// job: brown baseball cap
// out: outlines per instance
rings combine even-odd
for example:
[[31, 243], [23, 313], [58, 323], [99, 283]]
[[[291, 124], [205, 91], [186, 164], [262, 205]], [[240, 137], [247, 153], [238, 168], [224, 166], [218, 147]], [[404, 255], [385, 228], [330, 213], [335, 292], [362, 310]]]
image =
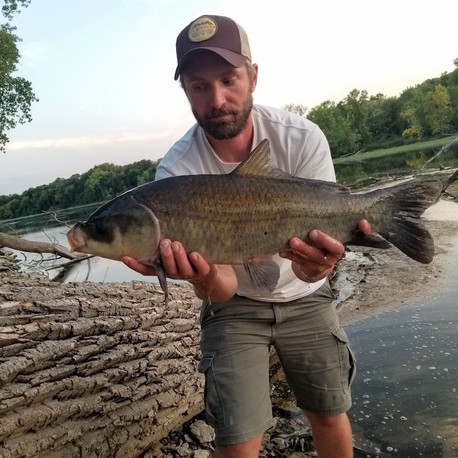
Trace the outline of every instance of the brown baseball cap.
[[236, 67], [240, 67], [245, 64], [247, 60], [251, 61], [251, 54], [247, 35], [243, 28], [233, 20], [225, 16], [207, 15], [203, 15], [193, 21], [181, 31], [177, 38], [176, 45], [177, 61], [178, 63], [175, 74], [174, 79], [177, 80], [183, 68], [190, 56], [197, 51], [202, 50], [206, 50], [211, 51], [219, 55], [232, 65]]

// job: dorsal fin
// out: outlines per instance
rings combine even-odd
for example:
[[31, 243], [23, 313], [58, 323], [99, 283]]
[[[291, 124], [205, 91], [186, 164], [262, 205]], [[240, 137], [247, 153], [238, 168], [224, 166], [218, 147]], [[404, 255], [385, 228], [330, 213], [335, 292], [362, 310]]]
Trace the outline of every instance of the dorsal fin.
[[259, 144], [251, 153], [249, 157], [237, 166], [231, 173], [235, 175], [241, 175], [264, 176], [282, 178], [293, 178], [292, 176], [274, 166], [271, 161], [270, 148], [268, 139], [264, 139]]
[[269, 143], [268, 139], [263, 139], [251, 153], [249, 157], [238, 165], [231, 173], [235, 175], [256, 176], [260, 176], [301, 181], [302, 182], [308, 181], [309, 185], [317, 187], [325, 186], [329, 189], [332, 188], [336, 192], [350, 193], [350, 189], [342, 185], [326, 181], [302, 178], [291, 175], [278, 168], [272, 163]]

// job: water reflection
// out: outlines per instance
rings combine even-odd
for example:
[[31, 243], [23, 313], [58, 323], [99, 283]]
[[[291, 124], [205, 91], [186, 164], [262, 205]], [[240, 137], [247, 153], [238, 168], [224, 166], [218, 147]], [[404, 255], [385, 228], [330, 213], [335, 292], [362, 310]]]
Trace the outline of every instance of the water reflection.
[[355, 324], [346, 328], [357, 356], [359, 372], [353, 386], [354, 403], [350, 413], [358, 446], [383, 457], [454, 457], [458, 448], [458, 369], [457, 348], [458, 310], [456, 302], [458, 282], [455, 276], [447, 290], [438, 296], [429, 298], [420, 304], [404, 307], [399, 311], [390, 313]]
[[[430, 148], [418, 151], [413, 151], [399, 152], [395, 154], [388, 154], [378, 157], [341, 164], [337, 161], [335, 164], [336, 173], [338, 182], [350, 185], [370, 177], [379, 178], [386, 176], [401, 176], [416, 173], [427, 163], [426, 170], [441, 168], [450, 168], [455, 169], [458, 165], [458, 149], [456, 146], [448, 149], [428, 163], [428, 161], [434, 157], [437, 152], [438, 148]], [[357, 155], [352, 158], [357, 158]]]

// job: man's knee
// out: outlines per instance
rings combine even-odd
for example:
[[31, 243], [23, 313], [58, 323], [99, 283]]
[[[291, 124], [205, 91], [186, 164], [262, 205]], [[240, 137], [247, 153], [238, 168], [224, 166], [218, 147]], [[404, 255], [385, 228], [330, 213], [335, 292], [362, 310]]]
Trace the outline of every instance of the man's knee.
[[227, 445], [218, 445], [213, 453], [212, 457], [217, 458], [238, 458], [242, 457], [251, 458], [256, 458], [259, 456], [259, 452], [261, 445], [263, 434], [261, 434], [256, 437], [242, 443]]
[[348, 423], [348, 417], [346, 413], [342, 413], [334, 415], [324, 415], [306, 411], [303, 412], [311, 424], [313, 429], [314, 425], [315, 426], [331, 428], [338, 426]]

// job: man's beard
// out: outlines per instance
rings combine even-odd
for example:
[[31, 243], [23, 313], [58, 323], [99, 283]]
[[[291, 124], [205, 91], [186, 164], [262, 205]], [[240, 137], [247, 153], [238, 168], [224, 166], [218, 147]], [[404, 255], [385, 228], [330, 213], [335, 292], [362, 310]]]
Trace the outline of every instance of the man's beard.
[[[234, 138], [241, 133], [246, 126], [253, 106], [253, 98], [250, 92], [245, 102], [239, 111], [235, 106], [226, 105], [218, 109], [213, 109], [208, 113], [200, 116], [192, 107], [192, 111], [198, 123], [204, 130], [208, 134], [214, 138], [221, 140]], [[219, 115], [232, 115], [232, 119], [218, 119]]]

